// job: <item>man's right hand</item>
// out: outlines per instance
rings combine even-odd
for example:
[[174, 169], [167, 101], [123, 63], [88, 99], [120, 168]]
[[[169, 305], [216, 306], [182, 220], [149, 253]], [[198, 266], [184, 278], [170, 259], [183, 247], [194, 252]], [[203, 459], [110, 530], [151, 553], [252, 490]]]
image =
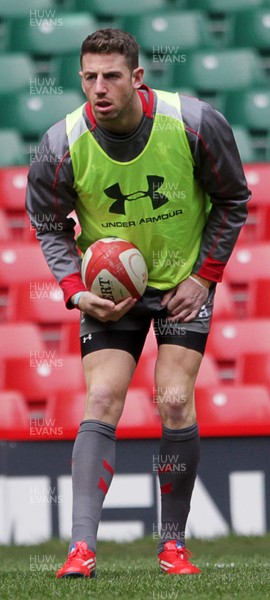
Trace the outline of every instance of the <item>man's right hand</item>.
[[[90, 292], [86, 291], [81, 294], [78, 303], [78, 308], [85, 313], [103, 322], [110, 321], [117, 321], [126, 313], [136, 304], [137, 300], [131, 297], [125, 299], [117, 304], [112, 301], [101, 298]], [[71, 300], [75, 297], [72, 295]]]

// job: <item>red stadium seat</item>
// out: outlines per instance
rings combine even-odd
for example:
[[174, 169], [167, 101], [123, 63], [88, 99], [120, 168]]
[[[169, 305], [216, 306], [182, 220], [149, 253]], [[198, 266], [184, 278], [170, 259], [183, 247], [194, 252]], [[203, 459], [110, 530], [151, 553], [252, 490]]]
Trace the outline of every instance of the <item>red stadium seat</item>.
[[239, 436], [270, 435], [270, 397], [269, 392], [266, 387], [257, 385], [229, 385], [219, 386], [212, 388], [197, 389], [196, 394], [196, 404], [197, 418], [201, 435], [207, 436]]
[[29, 166], [12, 166], [0, 169], [0, 184], [1, 206], [7, 210], [13, 211], [20, 210], [25, 210], [25, 194], [27, 182], [27, 175], [29, 170]]
[[26, 402], [22, 394], [17, 391], [0, 391], [0, 439], [12, 439], [16, 440], [18, 433], [28, 435], [29, 431], [29, 414]]
[[59, 355], [54, 351], [42, 350], [44, 351], [37, 351], [31, 350], [30, 357], [24, 358], [10, 359], [5, 362], [5, 385], [6, 389], [10, 389], [14, 388], [14, 381], [18, 381], [21, 391], [28, 402], [46, 402], [49, 395], [59, 391], [72, 392], [77, 392], [85, 390], [85, 385], [80, 357], [76, 355]]
[[270, 318], [270, 279], [261, 279], [251, 283], [249, 287], [249, 296], [247, 304], [247, 316], [252, 318]]
[[35, 232], [30, 227], [30, 222], [25, 209], [25, 194], [27, 182], [27, 174], [29, 170], [29, 166], [12, 166], [0, 169], [0, 189], [1, 205], [5, 210], [8, 222], [9, 230], [13, 237], [17, 237], [18, 235], [25, 240], [35, 240]]
[[63, 300], [63, 294], [61, 289], [54, 278], [49, 281], [45, 281], [41, 279], [21, 283], [12, 290], [12, 298], [15, 309], [14, 319], [18, 321], [33, 321], [40, 324], [60, 324], [64, 322], [79, 322], [79, 314], [78, 310], [67, 310]]
[[252, 281], [264, 278], [270, 278], [270, 242], [268, 243], [262, 243], [245, 245], [237, 244], [225, 269], [224, 278], [230, 285], [238, 317], [247, 317], [247, 305], [249, 293], [249, 287]]
[[260, 243], [253, 245], [237, 245], [234, 250], [232, 255], [226, 267], [225, 274], [225, 280], [231, 284], [247, 284], [257, 279], [270, 278], [270, 242], [268, 243]]
[[[26, 362], [29, 361], [31, 353], [38, 352], [43, 352], [45, 349], [38, 326], [28, 323], [23, 323], [9, 324], [0, 324], [0, 337], [1, 341], [0, 348], [0, 357], [5, 360], [11, 358], [20, 358], [25, 357]], [[14, 376], [13, 385], [12, 382], [9, 389], [13, 389], [20, 386], [20, 382], [15, 373]]]
[[244, 164], [244, 170], [248, 185], [252, 192], [252, 199], [250, 203], [263, 206], [270, 205], [270, 172], [269, 163], [257, 163], [253, 164]]
[[196, 381], [196, 387], [208, 387], [211, 385], [217, 385], [220, 381], [219, 377], [219, 373], [214, 359], [210, 354], [206, 353], [203, 358]]
[[63, 439], [74, 439], [77, 433], [80, 423], [83, 419], [84, 413], [86, 394], [85, 392], [63, 392], [62, 391], [53, 394], [49, 398], [46, 406], [45, 417], [46, 421], [51, 423], [58, 433]]
[[270, 352], [253, 352], [252, 350], [243, 356], [239, 364], [239, 375], [238, 377], [239, 381], [248, 384], [259, 384], [267, 386], [270, 391]]
[[61, 328], [61, 331], [59, 343], [59, 352], [68, 353], [80, 353], [80, 339], [79, 335], [80, 331], [80, 326], [79, 321], [74, 322], [64, 323]]
[[158, 437], [161, 432], [161, 422], [156, 404], [150, 399], [147, 391], [142, 388], [134, 388], [129, 389], [126, 399], [124, 409], [117, 428], [117, 436], [123, 438], [129, 437], [133, 438], [140, 437]]
[[207, 345], [207, 351], [213, 355], [219, 366], [221, 377], [231, 379], [237, 377], [238, 359], [248, 352], [269, 352], [270, 346], [270, 319], [244, 319], [242, 320], [219, 321], [213, 322]]
[[236, 317], [236, 312], [232, 296], [229, 285], [225, 281], [217, 285], [215, 295], [214, 301], [213, 320], [220, 319], [228, 318], [232, 318]]
[[0, 242], [2, 241], [6, 241], [11, 239], [11, 234], [9, 228], [8, 219], [4, 211], [5, 210], [0, 209]]
[[237, 244], [247, 244], [251, 244], [263, 242], [270, 242], [270, 205], [263, 206], [254, 204], [251, 199], [249, 206], [248, 216], [245, 224], [243, 228], [241, 229]]
[[7, 288], [15, 284], [28, 281], [32, 281], [33, 282], [38, 279], [51, 280], [52, 274], [46, 262], [41, 249], [40, 246], [35, 243], [25, 243], [23, 244], [17, 241], [1, 242], [0, 245], [0, 288]]

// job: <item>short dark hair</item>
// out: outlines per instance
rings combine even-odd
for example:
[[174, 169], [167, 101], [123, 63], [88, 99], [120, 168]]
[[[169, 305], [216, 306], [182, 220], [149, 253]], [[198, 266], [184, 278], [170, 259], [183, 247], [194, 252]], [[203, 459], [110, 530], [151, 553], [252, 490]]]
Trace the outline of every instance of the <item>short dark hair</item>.
[[109, 54], [115, 52], [125, 56], [128, 66], [131, 71], [138, 67], [138, 61], [139, 47], [134, 37], [130, 34], [119, 29], [108, 28], [106, 29], [101, 29], [96, 31], [85, 39], [82, 44], [80, 56], [80, 62], [82, 67], [82, 59], [84, 54], [89, 53], [104, 53]]

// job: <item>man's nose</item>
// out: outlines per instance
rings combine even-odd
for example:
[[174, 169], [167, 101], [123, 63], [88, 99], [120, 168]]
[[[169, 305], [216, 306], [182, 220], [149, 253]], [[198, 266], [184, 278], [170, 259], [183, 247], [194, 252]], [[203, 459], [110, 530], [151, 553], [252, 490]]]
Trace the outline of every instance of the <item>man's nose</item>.
[[102, 94], [106, 93], [107, 90], [106, 83], [103, 77], [101, 76], [97, 76], [95, 90], [97, 95], [98, 94]]

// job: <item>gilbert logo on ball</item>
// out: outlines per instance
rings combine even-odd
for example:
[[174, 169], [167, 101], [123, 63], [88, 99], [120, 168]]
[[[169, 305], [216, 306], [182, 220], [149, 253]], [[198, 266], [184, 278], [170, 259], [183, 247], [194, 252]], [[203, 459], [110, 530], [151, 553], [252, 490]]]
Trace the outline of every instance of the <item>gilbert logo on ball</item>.
[[144, 294], [148, 279], [148, 273], [146, 264], [143, 256], [136, 246], [125, 240], [115, 237], [108, 237], [96, 241], [87, 249], [84, 255], [82, 265], [82, 279], [87, 289], [93, 293], [103, 298], [111, 300], [116, 303], [130, 296], [138, 299]]

